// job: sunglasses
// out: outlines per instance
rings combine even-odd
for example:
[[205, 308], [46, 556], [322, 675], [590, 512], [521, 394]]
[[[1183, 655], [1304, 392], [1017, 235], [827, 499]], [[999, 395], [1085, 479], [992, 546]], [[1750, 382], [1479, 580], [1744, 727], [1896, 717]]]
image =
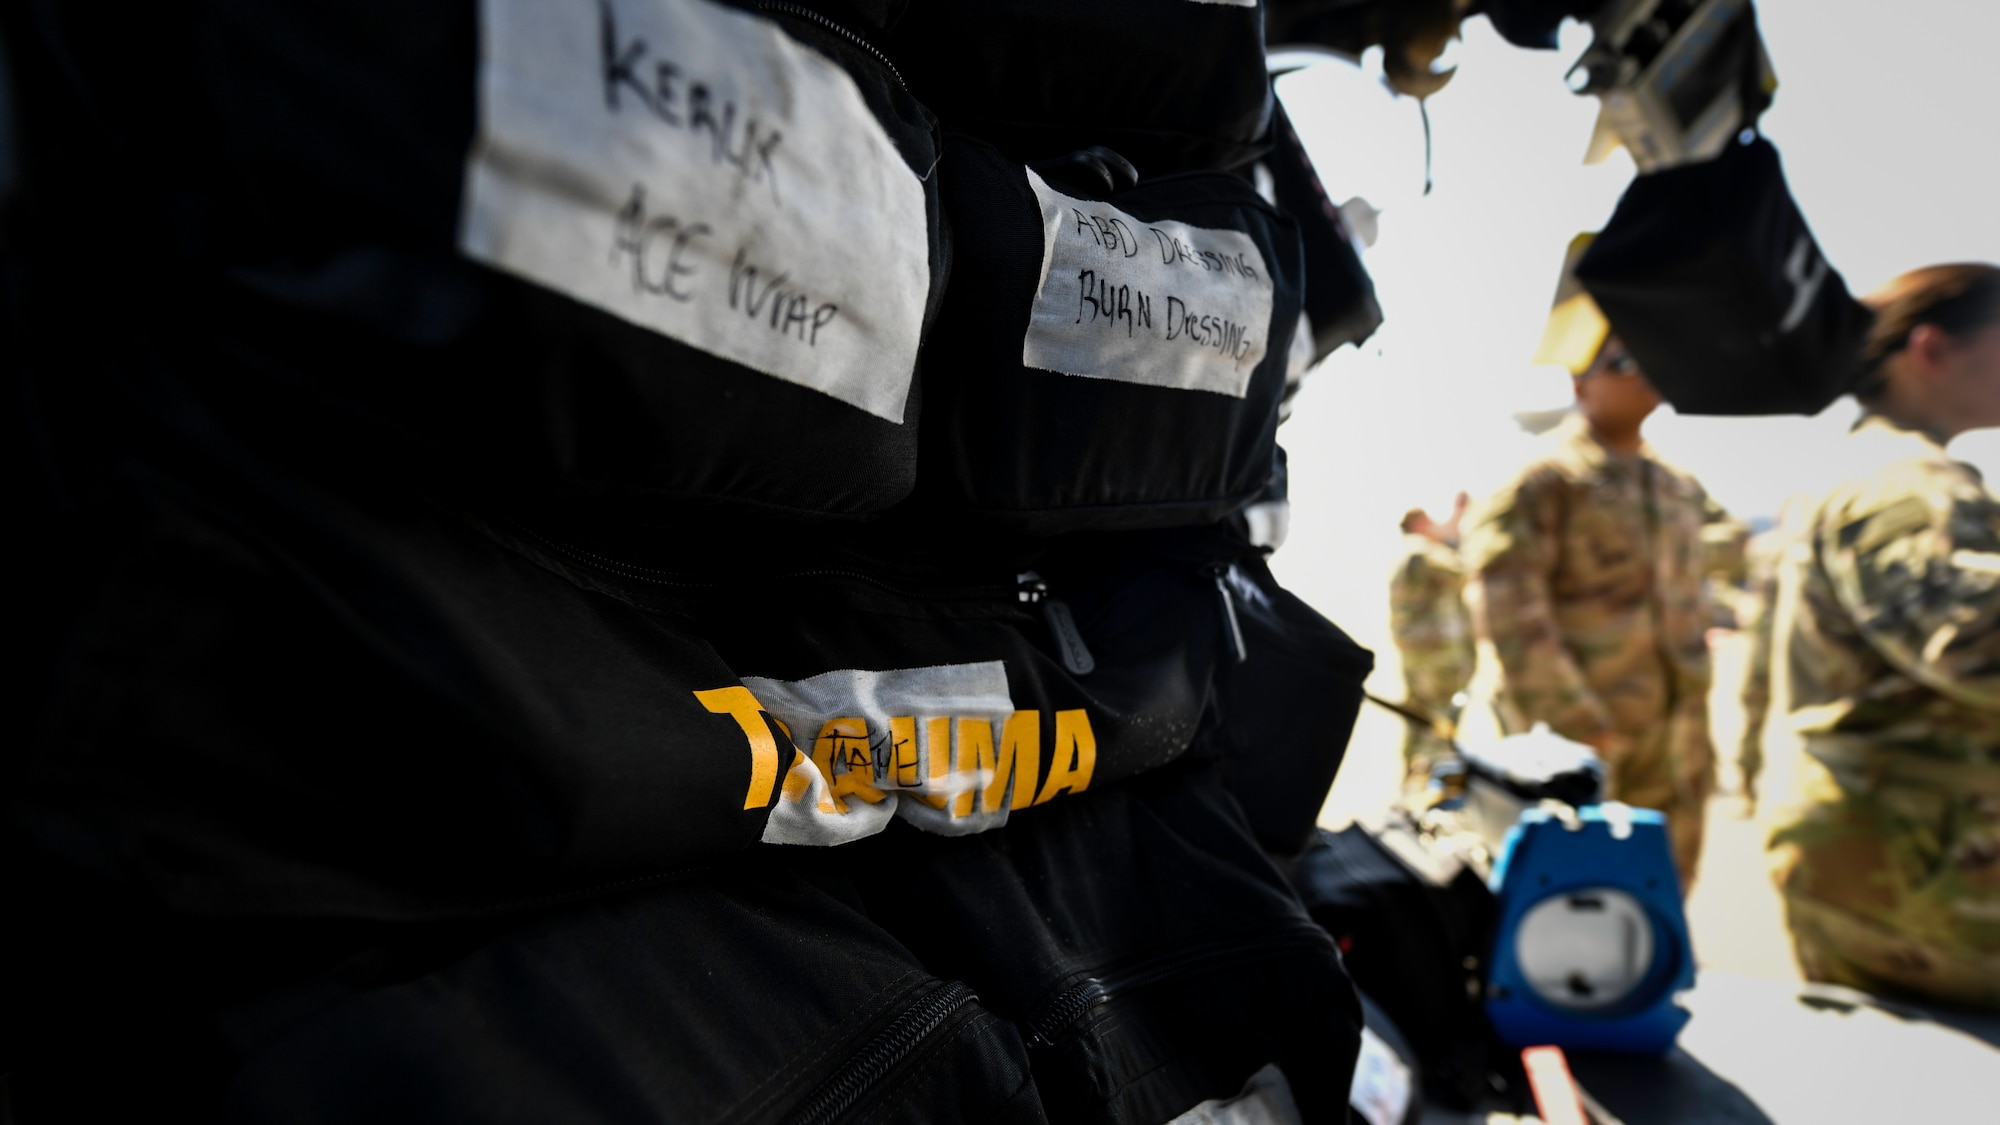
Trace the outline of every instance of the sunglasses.
[[1638, 362], [1628, 353], [1622, 352], [1600, 361], [1593, 370], [1592, 374], [1607, 374], [1618, 377], [1629, 377], [1639, 373], [1640, 369]]

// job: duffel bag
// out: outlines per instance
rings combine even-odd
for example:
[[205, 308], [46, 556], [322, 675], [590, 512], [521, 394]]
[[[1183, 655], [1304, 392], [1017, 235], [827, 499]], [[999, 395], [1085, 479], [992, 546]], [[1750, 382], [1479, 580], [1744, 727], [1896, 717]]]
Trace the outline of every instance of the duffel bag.
[[1100, 186], [1047, 179], [974, 138], [953, 134], [939, 173], [953, 233], [955, 276], [923, 358], [924, 425], [914, 514], [991, 532], [1046, 536], [1071, 531], [1209, 525], [1255, 497], [1271, 477], [1278, 413], [1303, 284], [1297, 226], [1238, 177], [1213, 172], [1163, 176], [1108, 194]]
[[[190, 393], [266, 454], [364, 472], [416, 473], [492, 491], [609, 499], [642, 508], [752, 510], [790, 519], [847, 516], [886, 509], [909, 490], [915, 463], [915, 369], [921, 336], [943, 288], [947, 261], [936, 209], [934, 122], [864, 35], [801, 4], [755, 6], [711, 0], [606, 0], [553, 6], [532, 0], [416, 0], [273, 5], [229, 0], [190, 13], [169, 6], [124, 15], [114, 35], [87, 9], [52, 2], [10, 13], [5, 30], [18, 75], [24, 196], [20, 241], [41, 379], [98, 366], [130, 384], [142, 401]], [[126, 288], [143, 269], [145, 299], [105, 304], [106, 284]]]

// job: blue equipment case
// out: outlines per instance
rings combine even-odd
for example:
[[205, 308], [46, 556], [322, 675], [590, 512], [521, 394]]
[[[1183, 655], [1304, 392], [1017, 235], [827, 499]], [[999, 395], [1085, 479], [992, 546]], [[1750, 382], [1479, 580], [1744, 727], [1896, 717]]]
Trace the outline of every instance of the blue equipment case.
[[1489, 1019], [1503, 1041], [1518, 1047], [1541, 1045], [1635, 1053], [1661, 1053], [1670, 1049], [1690, 1014], [1675, 1001], [1695, 984], [1692, 951], [1664, 817], [1656, 811], [1605, 803], [1570, 810], [1527, 809], [1507, 836], [1491, 880], [1501, 910], [1485, 1004]]

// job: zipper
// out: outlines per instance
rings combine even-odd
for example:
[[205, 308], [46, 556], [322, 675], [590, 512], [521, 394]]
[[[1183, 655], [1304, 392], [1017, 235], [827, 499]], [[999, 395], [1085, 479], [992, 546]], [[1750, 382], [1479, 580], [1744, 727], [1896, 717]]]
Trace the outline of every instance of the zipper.
[[1208, 568], [1217, 589], [1228, 634], [1238, 663], [1246, 662], [1248, 658], [1247, 646], [1235, 605], [1235, 599], [1228, 585], [1227, 576], [1233, 566], [1226, 563], [1214, 563]]
[[1068, 606], [1050, 595], [1046, 582], [1033, 570], [1020, 573], [1017, 577], [1019, 602], [1039, 605], [1045, 623], [1054, 640], [1058, 655], [1064, 667], [1074, 675], [1089, 675], [1095, 668], [1094, 656], [1087, 646]]
[[1281, 928], [1246, 941], [1241, 938], [1222, 939], [1136, 962], [1126, 967], [1086, 978], [1057, 994], [1027, 1025], [1029, 1047], [1053, 1047], [1063, 1033], [1077, 1024], [1089, 1013], [1125, 993], [1190, 970], [1230, 960], [1239, 960], [1276, 950], [1316, 946], [1334, 949], [1332, 938], [1315, 923], [1294, 920]]
[[785, 0], [762, 0], [758, 6], [760, 10], [788, 15], [808, 20], [846, 40], [871, 55], [886, 68], [899, 87], [907, 91], [907, 87], [899, 71], [884, 53], [864, 38], [837, 22], [817, 11]]
[[869, 1040], [830, 1080], [820, 1086], [804, 1103], [802, 1109], [790, 1119], [793, 1125], [829, 1125], [850, 1111], [867, 1092], [948, 1021], [957, 1011], [978, 998], [965, 983], [953, 981], [934, 989]]

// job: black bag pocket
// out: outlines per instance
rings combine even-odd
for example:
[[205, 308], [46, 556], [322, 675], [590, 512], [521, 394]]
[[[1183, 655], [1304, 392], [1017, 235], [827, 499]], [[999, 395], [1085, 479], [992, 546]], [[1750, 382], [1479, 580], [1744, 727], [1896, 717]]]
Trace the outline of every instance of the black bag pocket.
[[925, 409], [917, 499], [925, 513], [976, 520], [981, 527], [1035, 534], [1209, 524], [1258, 494], [1270, 475], [1287, 355], [1297, 321], [1302, 275], [1297, 227], [1235, 176], [1205, 173], [1160, 177], [1099, 200], [1075, 184], [1050, 182], [979, 141], [953, 135], [940, 174], [954, 242], [955, 276], [923, 360]]
[[1160, 5], [1140, 0], [1103, 0], [1085, 5], [1056, 0], [1000, 0], [978, 5], [915, 3], [894, 28], [890, 49], [918, 96], [947, 123], [992, 141], [1018, 160], [1035, 162], [1098, 144], [1115, 149], [1148, 175], [1203, 168], [1228, 169], [1245, 166], [1261, 152], [1275, 99], [1266, 73], [1262, 8], [1255, 4]]
[[862, 883], [868, 910], [934, 971], [968, 981], [992, 1010], [1015, 1021], [1027, 1039], [1035, 1079], [1052, 1119], [1091, 1122], [1159, 1122], [1206, 1100], [1232, 1097], [1260, 1068], [1276, 1063], [1306, 1121], [1343, 1121], [1362, 1017], [1330, 938], [1313, 923], [1254, 841], [1211, 763], [1190, 762], [1025, 814], [999, 831], [954, 841], [893, 832], [856, 850], [868, 870], [895, 870], [898, 877]]
[[1274, 854], [1295, 855], [1312, 840], [1318, 816], [1344, 757], [1362, 703], [1364, 682], [1374, 666], [1373, 654], [1292, 593], [1280, 587], [1259, 553], [1249, 552], [1216, 568], [1215, 581], [1240, 639], [1236, 661], [1225, 661], [1217, 680], [1215, 738], [1227, 760], [1224, 777], [1260, 844]]
[[346, 962], [329, 975], [225, 1008], [217, 1022], [243, 1056], [222, 1097], [222, 1120], [637, 1121], [763, 1122], [814, 1125], [859, 1121], [1045, 1121], [1018, 1032], [986, 1009], [966, 984], [936, 978], [859, 909], [847, 875], [834, 870], [807, 873], [768, 863], [740, 864], [707, 879], [571, 908], [511, 926], [429, 963], [397, 969], [399, 945], [422, 949], [422, 940], [392, 941]]
[[[95, 316], [101, 281], [80, 266], [115, 252], [166, 278], [121, 341], [88, 341], [127, 372], [172, 373], [269, 453], [365, 471], [387, 464], [490, 490], [609, 498], [640, 506], [716, 505], [808, 519], [880, 511], [908, 493], [916, 464], [915, 357], [948, 271], [937, 207], [934, 122], [875, 51], [814, 18], [704, 0], [613, 0], [554, 7], [528, 0], [413, 0], [407, 3], [211, 4], [196, 18], [159, 15], [113, 44], [75, 15], [49, 15], [29, 43], [23, 143], [38, 159], [34, 221], [48, 232], [26, 277], [80, 317]], [[133, 167], [147, 168], [146, 192], [123, 187]], [[147, 106], [109, 120], [87, 106]]]
[[1748, 144], [1733, 144], [1716, 159], [1641, 176], [1627, 189], [1608, 225], [1591, 243], [1574, 272], [1662, 396], [1682, 413], [1730, 415], [1815, 414], [1849, 388], [1859, 373], [1860, 351], [1872, 317], [1851, 295], [1814, 240], [1786, 184], [1776, 149], [1761, 137]]

